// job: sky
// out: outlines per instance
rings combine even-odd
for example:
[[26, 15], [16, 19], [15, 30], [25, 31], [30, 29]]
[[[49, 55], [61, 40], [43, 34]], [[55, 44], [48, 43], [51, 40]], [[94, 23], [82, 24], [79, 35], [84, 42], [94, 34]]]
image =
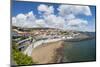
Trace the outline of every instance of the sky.
[[51, 3], [35, 2], [31, 2], [17, 1], [13, 1], [11, 8], [12, 14], [12, 25], [15, 26], [29, 28], [40, 27], [44, 27], [57, 28], [67, 30], [67, 29], [70, 30], [86, 31], [94, 32], [95, 30], [95, 22], [96, 24], [95, 20], [96, 16], [95, 17], [96, 8], [95, 6], [77, 5], [65, 4], [55, 3]]

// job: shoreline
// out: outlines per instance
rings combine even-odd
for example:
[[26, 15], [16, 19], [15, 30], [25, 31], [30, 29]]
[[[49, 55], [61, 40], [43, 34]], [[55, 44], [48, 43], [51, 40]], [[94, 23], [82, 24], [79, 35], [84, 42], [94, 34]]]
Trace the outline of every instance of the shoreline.
[[82, 41], [95, 39], [95, 37], [90, 37], [92, 38], [79, 38], [67, 40], [65, 40], [63, 41], [70, 42], [77, 42]]
[[44, 44], [46, 45], [41, 45], [37, 47], [34, 49], [33, 48], [32, 55], [32, 60], [37, 62], [37, 64], [41, 64], [54, 63], [61, 63], [63, 61], [64, 49], [64, 42], [62, 41], [56, 41], [58, 42], [46, 43]]

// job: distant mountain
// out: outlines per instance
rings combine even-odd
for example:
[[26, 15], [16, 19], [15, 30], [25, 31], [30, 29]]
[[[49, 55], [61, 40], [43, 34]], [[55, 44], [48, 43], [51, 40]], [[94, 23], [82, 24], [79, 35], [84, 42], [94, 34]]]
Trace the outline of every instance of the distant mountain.
[[79, 32], [86, 35], [87, 35], [91, 37], [96, 37], [96, 32]]

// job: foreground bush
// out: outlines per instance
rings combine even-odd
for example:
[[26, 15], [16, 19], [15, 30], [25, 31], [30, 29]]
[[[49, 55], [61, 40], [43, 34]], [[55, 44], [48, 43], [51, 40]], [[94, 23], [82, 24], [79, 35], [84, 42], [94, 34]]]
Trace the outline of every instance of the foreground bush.
[[[12, 47], [12, 57], [14, 61], [15, 61], [17, 65], [31, 65], [36, 63], [34, 62], [33, 62], [31, 57], [28, 56], [23, 54], [23, 53], [16, 49], [15, 48], [17, 47], [13, 46]], [[17, 45], [13, 43], [12, 45]]]

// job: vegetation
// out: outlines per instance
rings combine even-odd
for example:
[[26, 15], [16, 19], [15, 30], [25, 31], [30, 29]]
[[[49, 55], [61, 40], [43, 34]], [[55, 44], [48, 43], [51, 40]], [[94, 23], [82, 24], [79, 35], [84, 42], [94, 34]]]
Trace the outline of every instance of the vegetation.
[[28, 65], [35, 64], [37, 62], [33, 62], [31, 57], [30, 57], [26, 55], [25, 55], [17, 49], [15, 48], [18, 46], [15, 42], [11, 43], [15, 46], [12, 46], [12, 57], [16, 63], [16, 64], [21, 65]]
[[15, 41], [23, 40], [29, 37], [21, 36], [13, 36], [12, 39], [13, 41], [17, 40]]
[[65, 31], [64, 31], [59, 32], [63, 35], [69, 35], [69, 33]]
[[21, 40], [27, 39], [26, 38], [28, 37], [23, 36], [19, 38], [21, 38]]

